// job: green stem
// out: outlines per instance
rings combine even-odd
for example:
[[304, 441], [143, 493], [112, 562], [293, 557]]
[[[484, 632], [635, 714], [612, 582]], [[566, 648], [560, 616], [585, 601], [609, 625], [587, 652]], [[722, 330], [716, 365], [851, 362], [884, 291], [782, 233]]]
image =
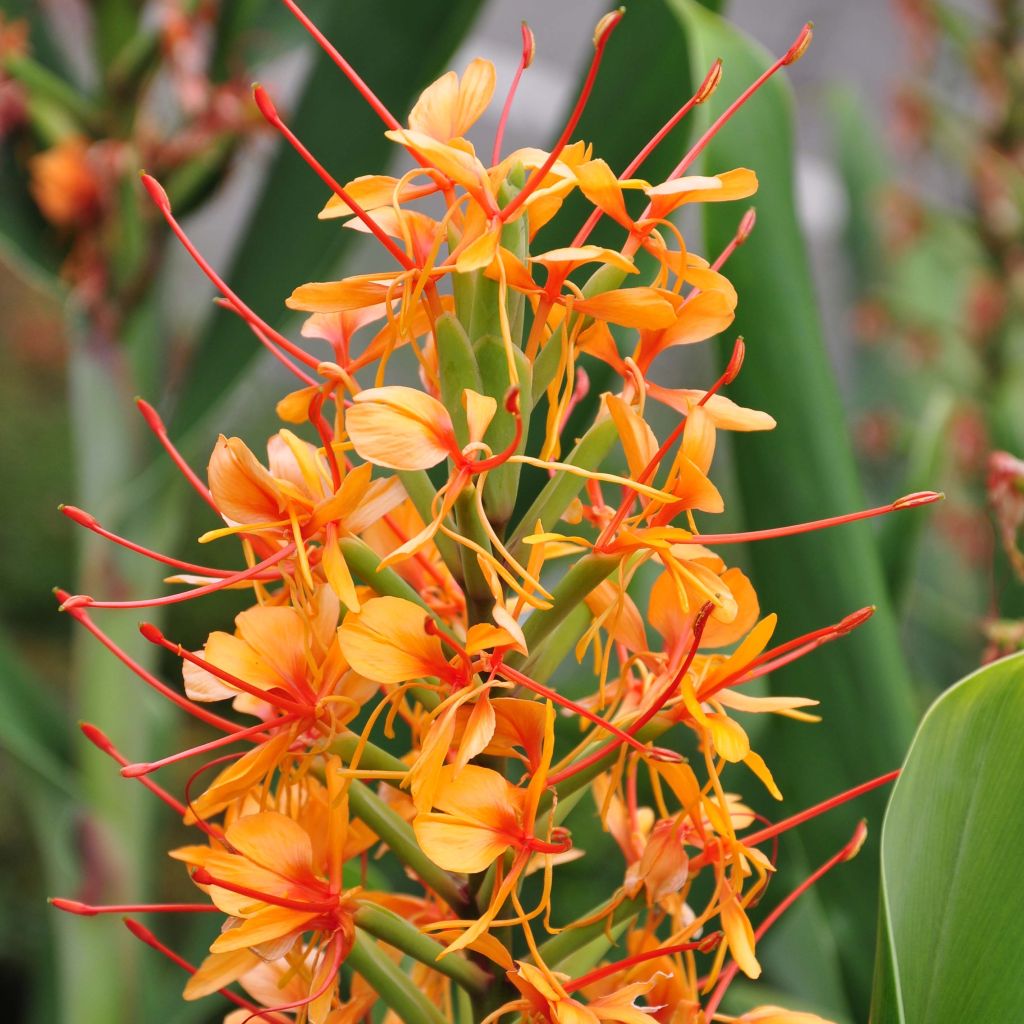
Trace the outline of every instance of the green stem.
[[358, 781], [352, 781], [349, 790], [350, 807], [353, 814], [371, 828], [376, 835], [386, 844], [400, 861], [412, 871], [432, 890], [459, 913], [466, 911], [470, 901], [468, 890], [464, 882], [457, 881], [453, 876], [436, 865], [418, 845], [412, 827], [365, 785]]
[[598, 555], [591, 553], [584, 556], [569, 570], [552, 591], [553, 601], [551, 608], [535, 612], [529, 616], [524, 626], [524, 635], [531, 655], [515, 667], [527, 672], [539, 656], [542, 643], [593, 590], [612, 573], [621, 560], [618, 555]]
[[347, 957], [347, 964], [365, 979], [378, 994], [382, 1002], [392, 1009], [406, 1024], [448, 1024], [444, 1016], [423, 994], [412, 981], [410, 977], [367, 937], [357, 930], [355, 942]]
[[364, 904], [355, 913], [355, 923], [361, 929], [418, 961], [447, 976], [469, 992], [478, 993], [485, 991], [491, 979], [487, 972], [461, 955], [453, 954], [441, 957], [444, 947], [433, 939], [419, 931], [415, 926], [390, 910], [370, 904]]

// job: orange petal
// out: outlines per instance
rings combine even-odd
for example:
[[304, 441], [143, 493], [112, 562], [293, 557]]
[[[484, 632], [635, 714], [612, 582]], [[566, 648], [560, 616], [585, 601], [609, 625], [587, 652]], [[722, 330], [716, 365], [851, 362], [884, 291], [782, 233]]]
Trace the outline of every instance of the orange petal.
[[439, 639], [425, 632], [424, 623], [427, 612], [418, 605], [398, 597], [386, 596], [366, 601], [359, 612], [348, 612], [338, 631], [340, 645], [345, 657], [354, 670], [365, 677], [381, 683], [397, 683], [437, 674], [448, 668]]
[[254, 863], [285, 877], [297, 881], [307, 881], [313, 877], [312, 864], [312, 845], [308, 833], [293, 819], [277, 812], [268, 811], [236, 819], [226, 830], [226, 838], [238, 853]]
[[274, 478], [238, 437], [227, 438], [222, 435], [218, 440], [211, 457], [208, 469], [208, 479], [214, 501], [222, 515], [234, 523], [252, 523], [272, 522], [281, 519], [286, 506], [279, 487]]
[[485, 111], [493, 95], [496, 79], [494, 65], [489, 61], [477, 58], [470, 62], [461, 79], [453, 72], [448, 72], [424, 90], [409, 115], [409, 128], [443, 142], [464, 135]]
[[660, 290], [649, 287], [634, 287], [614, 290], [598, 294], [588, 299], [575, 301], [573, 309], [589, 316], [623, 326], [646, 329], [665, 328], [676, 321], [675, 305]]
[[430, 468], [458, 450], [450, 417], [442, 404], [430, 396], [413, 388], [397, 385], [364, 390], [356, 395], [354, 405], [345, 411], [345, 428], [356, 450], [361, 457], [377, 465], [400, 470], [413, 470]]

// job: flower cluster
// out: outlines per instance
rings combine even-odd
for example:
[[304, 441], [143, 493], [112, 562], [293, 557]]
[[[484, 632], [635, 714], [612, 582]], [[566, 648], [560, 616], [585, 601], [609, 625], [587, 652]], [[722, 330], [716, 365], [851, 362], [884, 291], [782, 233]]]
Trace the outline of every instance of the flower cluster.
[[[776, 616], [762, 614], [752, 582], [718, 553], [725, 545], [827, 526], [933, 500], [931, 493], [831, 520], [749, 535], [702, 532], [697, 518], [724, 510], [710, 474], [718, 431], [770, 430], [771, 416], [736, 405], [722, 393], [742, 368], [741, 340], [720, 379], [703, 388], [672, 388], [653, 379], [666, 349], [710, 340], [730, 327], [738, 297], [721, 268], [754, 225], [751, 214], [739, 219], [735, 242], [711, 262], [688, 251], [671, 215], [685, 204], [745, 199], [757, 190], [754, 172], [740, 168], [705, 177], [686, 173], [735, 106], [715, 122], [663, 183], [636, 177], [652, 148], [719, 84], [720, 66], [621, 174], [572, 136], [620, 11], [598, 23], [593, 61], [578, 103], [555, 147], [501, 154], [502, 127], [534, 46], [530, 31], [489, 163], [465, 137], [493, 98], [495, 68], [481, 59], [427, 87], [402, 126], [294, 4], [288, 3], [377, 112], [415, 166], [401, 177], [369, 175], [341, 185], [294, 136], [261, 87], [256, 105], [332, 191], [320, 216], [377, 238], [392, 268], [296, 288], [287, 304], [307, 314], [301, 346], [268, 326], [215, 274], [182, 231], [158, 182], [143, 180], [167, 221], [234, 311], [302, 384], [276, 407], [284, 426], [268, 441], [265, 461], [236, 437], [218, 439], [204, 484], [177, 453], [152, 407], [139, 403], [155, 433], [223, 525], [201, 539], [237, 538], [247, 567], [223, 572], [148, 551], [108, 532], [84, 510], [64, 508], [77, 523], [172, 566], [185, 590], [148, 601], [119, 602], [61, 593], [62, 607], [169, 699], [222, 734], [202, 745], [147, 764], [130, 764], [94, 725], [85, 734], [197, 829], [199, 841], [170, 855], [187, 866], [200, 903], [114, 909], [55, 899], [61, 908], [89, 915], [110, 910], [212, 912], [225, 922], [202, 965], [187, 963], [132, 917], [129, 928], [190, 972], [187, 999], [222, 991], [237, 1007], [230, 1020], [354, 1022], [381, 1002], [405, 1022], [499, 1020], [697, 1024], [714, 1019], [808, 1024], [821, 1018], [768, 1006], [726, 1018], [717, 1009], [734, 974], [760, 975], [755, 941], [799, 893], [787, 895], [755, 931], [749, 916], [775, 870], [766, 842], [825, 806], [752, 832], [756, 816], [730, 787], [752, 781], [782, 799], [767, 765], [753, 749], [741, 720], [759, 712], [812, 721], [809, 698], [750, 695], [743, 686], [853, 629], [870, 616], [870, 607], [808, 635], [773, 643]], [[192, 652], [145, 624], [143, 635], [182, 660], [184, 695], [138, 667], [94, 622], [92, 609], [168, 604], [228, 588], [246, 592], [251, 605]], [[559, 908], [558, 865], [581, 856], [572, 828], [595, 816], [621, 849], [621, 880], [583, 920], [567, 920]], [[566, 437], [566, 423], [587, 392], [586, 357], [608, 364], [614, 385], [593, 404], [593, 422], [579, 438]], [[573, 191], [590, 202], [594, 213], [567, 245], [551, 244], [544, 230]], [[151, 780], [157, 769], [189, 757], [202, 761], [180, 799]], [[402, 866], [411, 883], [396, 892], [371, 870], [370, 853]], [[671, 408], [679, 425], [660, 439], [646, 419], [650, 401]], [[587, 242], [599, 217], [622, 226], [618, 251]], [[809, 26], [744, 98], [809, 45]], [[398, 382], [401, 349], [414, 356], [419, 386]], [[816, 875], [856, 853], [863, 829]], [[571, 665], [573, 700], [553, 675], [565, 660]], [[828, 807], [890, 779], [888, 775], [829, 801]]]

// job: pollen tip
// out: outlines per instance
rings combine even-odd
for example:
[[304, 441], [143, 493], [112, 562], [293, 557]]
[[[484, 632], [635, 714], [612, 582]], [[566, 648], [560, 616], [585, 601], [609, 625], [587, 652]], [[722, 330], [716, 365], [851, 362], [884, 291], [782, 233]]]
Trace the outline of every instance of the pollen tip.
[[258, 83], [254, 83], [252, 87], [254, 100], [258, 108], [265, 119], [272, 123], [277, 123], [280, 119], [276, 107], [263, 86]]
[[536, 44], [535, 37], [526, 20], [521, 21], [521, 28], [523, 45], [522, 58], [522, 67], [525, 69], [531, 66], [535, 56], [536, 48]]
[[140, 178], [144, 187], [151, 198], [163, 212], [169, 214], [171, 211], [171, 206], [169, 198], [164, 188], [155, 178], [144, 171], [140, 171]]
[[906, 495], [896, 500], [891, 507], [894, 510], [917, 507], [923, 505], [929, 504], [937, 501], [944, 500], [945, 496], [943, 492], [929, 491], [921, 491]]
[[161, 631], [151, 623], [143, 622], [139, 624], [139, 632], [148, 641], [155, 644], [162, 644], [165, 638]]
[[82, 594], [79, 594], [66, 597], [57, 609], [62, 612], [68, 612], [72, 613], [81, 608], [90, 606], [93, 602], [93, 598], [88, 595]]
[[844, 849], [843, 861], [850, 861], [858, 854], [867, 838], [868, 832], [866, 820], [861, 819], [858, 823], [852, 837]]
[[79, 723], [79, 729], [88, 740], [100, 749], [109, 754], [112, 750], [112, 746], [109, 740], [103, 732], [96, 726], [88, 722], [83, 721]]
[[746, 242], [756, 225], [756, 209], [752, 206], [746, 212], [741, 220], [739, 228], [737, 232], [737, 245], [741, 245]]
[[151, 767], [146, 763], [133, 763], [121, 767], [120, 772], [121, 776], [125, 778], [137, 778], [149, 773]]
[[86, 904], [79, 901], [66, 899], [59, 897], [49, 897], [47, 901], [49, 904], [60, 910], [82, 916], [97, 916], [98, 911], [94, 908]]
[[804, 54], [808, 48], [813, 38], [813, 22], [808, 21], [804, 26], [794, 42], [784, 57], [782, 61], [783, 66], [787, 66], [792, 64], [799, 60]]

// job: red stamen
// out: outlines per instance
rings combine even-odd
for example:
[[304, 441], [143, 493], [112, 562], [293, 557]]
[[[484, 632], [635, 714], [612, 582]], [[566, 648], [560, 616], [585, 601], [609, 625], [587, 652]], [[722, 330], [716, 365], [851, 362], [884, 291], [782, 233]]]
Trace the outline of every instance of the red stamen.
[[155, 625], [148, 623], [140, 623], [139, 632], [150, 642], [160, 646], [213, 675], [232, 686], [258, 699], [303, 718], [308, 717], [312, 710], [309, 706], [301, 704], [284, 696], [280, 696], [275, 690], [264, 690], [238, 677], [166, 638]]
[[522, 188], [506, 207], [501, 210], [499, 215], [502, 222], [508, 221], [522, 206], [533, 192], [538, 188], [568, 142], [581, 117], [592, 90], [605, 48], [613, 31], [624, 15], [626, 9], [620, 8], [607, 15], [599, 22], [595, 38], [595, 51], [580, 94], [564, 129], [544, 163], [533, 171]]
[[767, 674], [808, 654], [827, 643], [844, 636], [870, 619], [875, 610], [875, 606], [868, 606], [847, 616], [838, 623], [802, 635], [766, 651], [752, 660], [749, 664], [718, 681], [712, 688], [700, 691], [699, 699], [706, 700], [734, 684], [746, 683]]
[[256, 84], [253, 91], [255, 101], [262, 115], [289, 143], [309, 166], [334, 193], [346, 203], [388, 252], [407, 270], [415, 269], [416, 265], [394, 242], [380, 227], [374, 219], [351, 197], [347, 191], [319, 162], [283, 121], [263, 87]]
[[[626, 743], [644, 755], [662, 761], [678, 763], [682, 758], [679, 754], [666, 748], [651, 747], [639, 741], [628, 731], [619, 728], [588, 709], [505, 664], [499, 660], [494, 666], [494, 670], [508, 679], [577, 714], [610, 733], [616, 738], [610, 742], [608, 749], [612, 749], [622, 743]], [[551, 782], [556, 781], [553, 775]]]
[[218, 912], [218, 908], [210, 904], [170, 903], [108, 905], [94, 905], [57, 897], [52, 897], [47, 900], [52, 906], [66, 912], [89, 917], [112, 913], [171, 913], [178, 912], [195, 913]]
[[[163, 955], [172, 962], [190, 974], [195, 974], [198, 968], [180, 956], [163, 943], [151, 932], [138, 922], [126, 917], [124, 923], [131, 933], [141, 941]], [[260, 1007], [226, 988], [222, 988], [217, 991], [236, 1005], [273, 1024], [281, 1024], [280, 1018], [272, 1015], [272, 1011]]]
[[[895, 780], [901, 774], [898, 768], [841, 793], [777, 823], [744, 837], [742, 841], [746, 845], [756, 845], [783, 833], [836, 807]], [[691, 864], [696, 867], [701, 858], [697, 857]]]
[[748, 239], [756, 223], [756, 210], [752, 207], [745, 213], [733, 238], [711, 265], [711, 270], [718, 271], [738, 248]]
[[87, 595], [71, 595], [60, 607], [61, 611], [70, 611], [83, 607], [108, 608], [139, 608], [154, 607], [178, 603], [221, 590], [236, 583], [261, 578], [262, 571], [294, 553], [296, 546], [293, 541], [269, 557], [247, 569], [230, 574], [215, 582], [189, 590], [157, 598], [122, 601], [98, 601]]
[[304, 900], [296, 900], [263, 892], [246, 886], [216, 878], [205, 867], [198, 867], [190, 874], [193, 881], [202, 886], [214, 886], [276, 906], [316, 915], [336, 909], [338, 904], [337, 899]]
[[709, 534], [697, 534], [679, 542], [705, 545], [710, 544], [726, 544], [777, 538], [811, 532], [818, 529], [828, 528], [901, 510], [926, 505], [944, 498], [944, 493], [925, 491], [905, 496], [890, 504], [856, 512], [793, 525], [743, 533]]
[[[78, 727], [91, 743], [121, 766], [127, 765], [128, 761], [114, 746], [108, 737], [97, 727], [89, 723], [81, 722]], [[183, 818], [187, 814], [185, 805], [157, 784], [146, 778], [139, 778], [140, 782], [163, 802]]]
[[145, 188], [162, 213], [170, 228], [206, 276], [244, 319], [257, 323], [267, 336], [301, 362], [314, 369], [319, 365], [318, 361], [258, 317], [227, 284], [206, 260], [187, 236], [174, 216], [169, 200], [162, 186], [150, 175], [143, 173], [140, 177]]
[[492, 165], [497, 165], [500, 161], [500, 156], [505, 130], [514, 98], [524, 71], [532, 64], [535, 52], [535, 39], [525, 19], [521, 24], [522, 36], [522, 49], [521, 58], [513, 79], [502, 110], [495, 136], [491, 160]]
[[[77, 524], [127, 549], [166, 565], [192, 573], [209, 576], [229, 576], [234, 571], [214, 568], [184, 561], [161, 553], [133, 542], [104, 528], [91, 514], [75, 506], [60, 504], [57, 510]], [[277, 578], [273, 575], [266, 575], [267, 580]]]
[[320, 392], [312, 400], [309, 407], [308, 417], [319, 435], [331, 473], [333, 486], [336, 493], [341, 488], [343, 478], [333, 443], [334, 433], [331, 427], [322, 414], [322, 409], [327, 397], [324, 393]]
[[699, 940], [664, 946], [628, 957], [620, 961], [602, 966], [563, 985], [565, 992], [571, 993], [593, 983], [647, 961], [690, 951], [709, 952], [719, 944], [723, 936], [723, 932], [714, 932]]
[[319, 386], [319, 382], [305, 372], [277, 347], [261, 328], [258, 318], [246, 316], [243, 311], [237, 309], [227, 300], [222, 297], [216, 297], [213, 303], [219, 307], [239, 316], [246, 324], [269, 353], [307, 386], [315, 387]]
[[739, 374], [745, 358], [745, 343], [741, 336], [735, 340], [733, 350], [728, 364], [723, 373], [713, 385], [698, 402], [698, 406], [703, 407], [713, 395], [717, 393], [721, 388], [733, 382]]
[[[628, 178], [633, 175], [663, 140], [692, 109], [696, 105], [705, 102], [714, 92], [721, 78], [722, 70], [722, 59], [715, 59], [699, 89], [662, 127], [650, 140], [623, 171], [619, 178]], [[596, 225], [604, 214], [602, 210], [595, 208], [572, 242], [573, 247], [582, 246]]]
[[157, 761], [131, 763], [122, 767], [121, 775], [126, 778], [140, 778], [163, 767], [215, 750], [241, 740], [260, 736], [271, 729], [294, 722], [300, 717], [296, 715], [289, 715], [276, 719], [272, 723], [262, 722], [255, 725], [170, 755]]
[[[691, 645], [682, 664], [669, 683], [645, 712], [625, 730], [626, 735], [633, 736], [655, 717], [665, 704], [678, 689], [691, 665], [699, 647], [701, 637], [714, 606], [709, 603], [705, 603], [694, 618]], [[614, 738], [605, 745], [579, 761], [550, 776], [548, 781], [550, 785], [554, 785], [575, 774], [588, 768], [601, 761], [618, 747], [621, 741]]]
[[[867, 830], [864, 822], [859, 822], [850, 840], [831, 858], [823, 864], [781, 901], [767, 916], [754, 933], [755, 941], [760, 941], [769, 929], [796, 901], [805, 892], [833, 868], [840, 864], [853, 858], [859, 851], [867, 835]], [[723, 972], [705, 1009], [706, 1016], [710, 1020], [716, 1011], [739, 968], [734, 960]]]
[[[68, 610], [74, 619], [82, 625], [141, 680], [184, 711], [222, 731], [233, 733], [238, 731], [241, 727], [233, 722], [194, 704], [181, 694], [164, 683], [134, 660], [94, 623], [85, 611], [81, 607]], [[59, 589], [55, 591], [57, 598], [66, 604], [67, 593]]]
[[[756, 79], [712, 124], [690, 150], [669, 176], [668, 180], [672, 180], [684, 174], [716, 134], [752, 96], [765, 83], [782, 67], [792, 63], [805, 51], [810, 42], [811, 35], [809, 23], [803, 27], [797, 39], [785, 55], [777, 60]], [[794, 54], [799, 47], [799, 53]]]
[[135, 401], [138, 408], [148, 426], [177, 467], [200, 496], [215, 512], [219, 516], [220, 512], [216, 505], [208, 488], [191, 468], [170, 440], [166, 427], [153, 406], [138, 396]]
[[488, 458], [479, 461], [467, 463], [467, 468], [471, 469], [473, 473], [488, 471], [499, 467], [515, 454], [521, 442], [523, 429], [523, 421], [519, 405], [519, 386], [514, 386], [509, 389], [505, 399], [505, 409], [514, 416], [515, 422], [514, 437], [503, 451]]
[[293, 0], [283, 0], [285, 5], [330, 58], [340, 69], [368, 104], [389, 129], [400, 129], [401, 125], [355, 70], [312, 21]]

